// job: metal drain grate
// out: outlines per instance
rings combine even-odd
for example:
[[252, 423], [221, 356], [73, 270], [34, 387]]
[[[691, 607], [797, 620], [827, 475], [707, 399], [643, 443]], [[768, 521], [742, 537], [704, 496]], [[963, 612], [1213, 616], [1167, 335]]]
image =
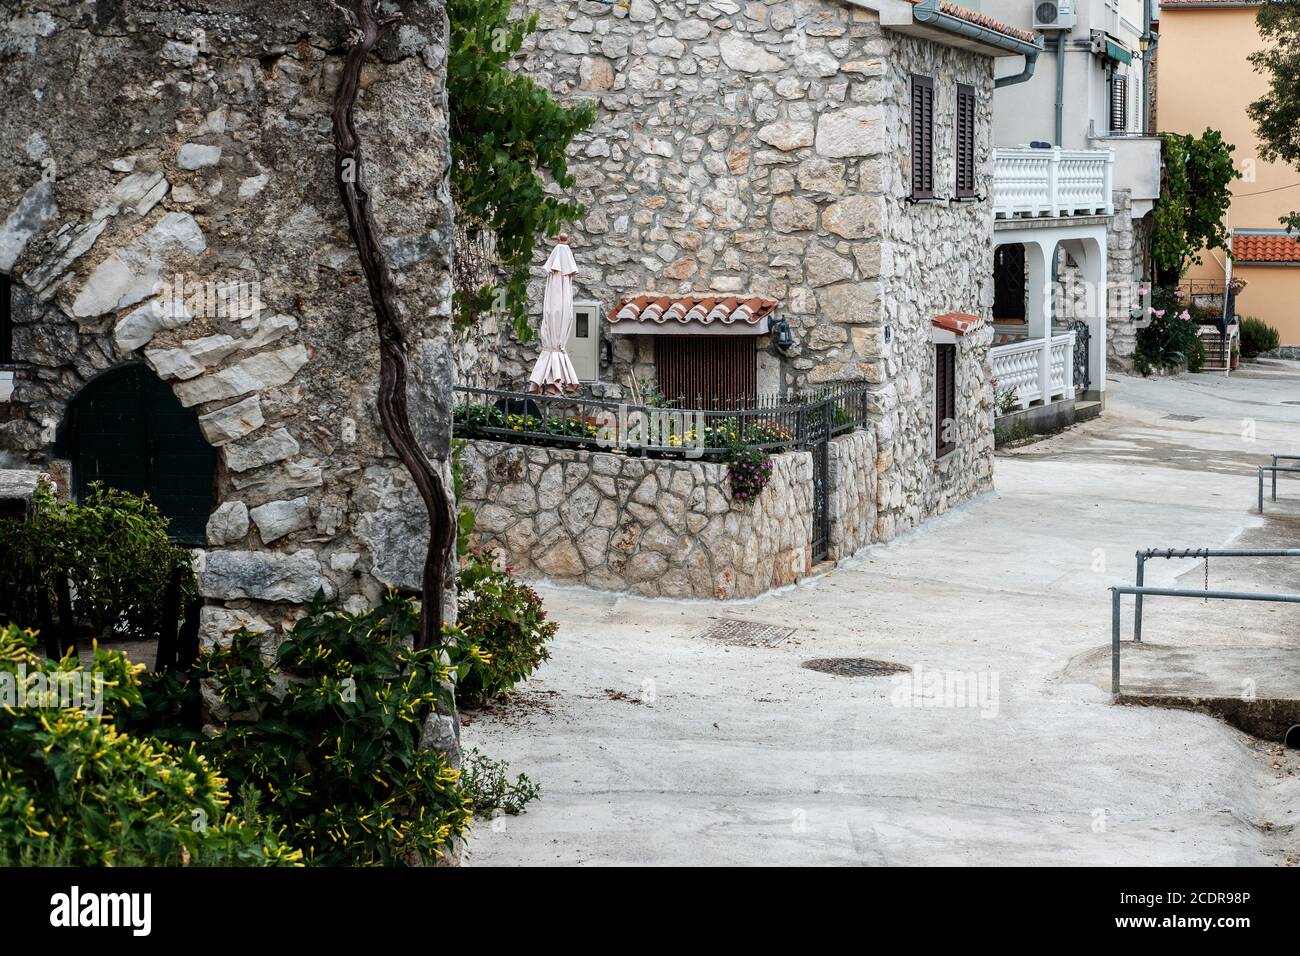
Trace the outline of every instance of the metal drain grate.
[[1198, 416], [1182, 414], [1170, 414], [1165, 416], [1165, 420], [1172, 420], [1184, 422], [1193, 422], [1202, 420], [1203, 416]]
[[696, 636], [735, 646], [775, 647], [789, 638], [794, 633], [795, 628], [759, 622], [732, 620], [717, 620]]
[[892, 662], [861, 658], [827, 658], [825, 659], [811, 659], [801, 664], [804, 668], [837, 676], [856, 677], [875, 677], [910, 672], [910, 667]]

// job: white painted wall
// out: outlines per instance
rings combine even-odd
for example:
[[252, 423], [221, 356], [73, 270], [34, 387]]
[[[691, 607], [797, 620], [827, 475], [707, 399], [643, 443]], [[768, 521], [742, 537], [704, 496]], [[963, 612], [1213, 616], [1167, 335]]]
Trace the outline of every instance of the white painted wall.
[[[1088, 138], [1091, 125], [1101, 134], [1109, 129], [1109, 62], [1090, 51], [1090, 31], [1103, 30], [1135, 54], [1133, 63], [1114, 67], [1129, 78], [1129, 133], [1141, 132], [1142, 101], [1140, 49], [1143, 0], [1074, 0], [1078, 24], [1066, 34], [1062, 137], [1061, 147], [1069, 149], [1095, 148]], [[1057, 72], [1056, 33], [1046, 33], [1046, 51], [1039, 58], [1034, 77], [1027, 82], [997, 89], [994, 104], [994, 137], [998, 146], [1024, 145], [1033, 140], [1052, 143], [1054, 136], [1054, 111]], [[980, 0], [980, 11], [1011, 25], [1032, 30], [1034, 0]], [[1020, 57], [998, 60], [997, 76], [1019, 73], [1024, 64]]]

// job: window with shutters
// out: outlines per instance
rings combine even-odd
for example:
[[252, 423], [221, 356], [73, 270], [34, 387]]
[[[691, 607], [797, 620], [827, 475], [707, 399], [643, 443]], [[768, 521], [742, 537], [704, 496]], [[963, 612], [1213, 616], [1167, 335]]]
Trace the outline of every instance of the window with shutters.
[[1127, 77], [1119, 75], [1112, 75], [1110, 86], [1110, 130], [1120, 132], [1127, 130], [1128, 122], [1128, 95]]
[[973, 86], [958, 83], [957, 91], [956, 128], [955, 133], [956, 167], [955, 194], [956, 198], [972, 198], [976, 197], [975, 172], [975, 91]]
[[911, 197], [919, 199], [934, 198], [934, 158], [933, 153], [934, 89], [932, 77], [913, 75], [911, 79]]
[[935, 389], [935, 458], [941, 458], [956, 449], [956, 344], [936, 344]]

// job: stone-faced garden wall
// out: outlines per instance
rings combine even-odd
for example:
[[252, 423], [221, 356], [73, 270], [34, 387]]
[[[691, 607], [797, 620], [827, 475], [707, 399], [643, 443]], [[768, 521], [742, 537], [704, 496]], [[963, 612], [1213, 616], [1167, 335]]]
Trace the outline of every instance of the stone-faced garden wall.
[[725, 463], [642, 458], [602, 452], [522, 446], [474, 439], [464, 446], [462, 503], [475, 511], [474, 546], [499, 550], [522, 576], [653, 596], [724, 599], [751, 597], [798, 580], [811, 566], [812, 460], [807, 451], [775, 455], [769, 486], [752, 502], [733, 501]]
[[876, 438], [873, 430], [857, 430], [831, 440], [828, 446], [828, 473], [827, 488], [829, 520], [830, 524], [827, 553], [828, 560], [836, 561], [849, 557], [875, 540], [877, 491], [876, 452]]
[[[507, 562], [525, 577], [661, 597], [719, 599], [752, 597], [799, 580], [813, 569], [811, 545], [813, 514], [813, 461], [809, 451], [774, 455], [771, 482], [755, 500], [743, 503], [732, 496], [725, 463], [641, 458], [630, 455], [469, 440], [462, 451], [462, 503], [475, 511], [474, 547], [501, 551]], [[832, 440], [828, 450], [829, 560], [845, 558], [871, 542], [875, 526], [875, 433], [864, 429]]]
[[[0, 465], [67, 469], [52, 458], [51, 442], [69, 401], [87, 381], [124, 363], [145, 363], [196, 412], [206, 440], [218, 450], [215, 504], [200, 569], [205, 639], [215, 639], [238, 618], [276, 628], [319, 589], [353, 603], [373, 600], [386, 582], [417, 584], [426, 520], [423, 507], [382, 433], [376, 409], [378, 354], [371, 304], [334, 183], [330, 109], [348, 33], [342, 16], [330, 5], [271, 0], [124, 0], [97, 4], [31, 0], [0, 14], [0, 98], [11, 105], [0, 133], [0, 267], [15, 283], [17, 381], [12, 401], [0, 407]], [[403, 24], [389, 33], [365, 69], [357, 115], [374, 206], [395, 269], [414, 350], [414, 427], [431, 455], [445, 459], [449, 441], [450, 211], [446, 187], [448, 148], [444, 79], [447, 26], [442, 3], [402, 0]], [[212, 289], [234, 290], [246, 309], [222, 308]], [[179, 278], [187, 290], [182, 308], [159, 293]]]

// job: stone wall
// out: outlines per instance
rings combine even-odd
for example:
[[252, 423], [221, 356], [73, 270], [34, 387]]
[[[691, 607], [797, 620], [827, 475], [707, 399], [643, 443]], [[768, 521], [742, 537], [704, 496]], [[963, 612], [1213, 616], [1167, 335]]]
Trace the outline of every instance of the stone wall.
[[[878, 310], [880, 265], [878, 161], [887, 148], [882, 124], [883, 44], [875, 14], [835, 0], [743, 4], [716, 0], [633, 0], [630, 11], [580, 0], [529, 0], [516, 10], [540, 15], [539, 30], [529, 39], [522, 67], [563, 100], [596, 99], [600, 115], [593, 129], [575, 141], [569, 170], [578, 178], [574, 194], [590, 211], [570, 240], [580, 268], [574, 298], [596, 300], [607, 310], [618, 297], [650, 290], [666, 294], [704, 292], [766, 295], [780, 301], [800, 343], [792, 361], [780, 363], [765, 337], [757, 343], [764, 363], [779, 371], [772, 383], [794, 386], [877, 374], [869, 342], [848, 330]], [[496, 355], [465, 356], [461, 380], [522, 382], [536, 354], [536, 343], [520, 347], [495, 324], [503, 341]], [[652, 369], [652, 342], [642, 336], [613, 339], [613, 365], [601, 371], [607, 380], [621, 384]], [[534, 283], [533, 308], [541, 309], [540, 270]], [[538, 249], [539, 266], [549, 250]]]
[[1148, 249], [1154, 214], [1135, 220], [1131, 216], [1131, 192], [1124, 190], [1113, 193], [1115, 214], [1107, 230], [1108, 280], [1107, 361], [1110, 368], [1131, 372], [1135, 370], [1133, 359], [1139, 320], [1134, 317], [1134, 311], [1139, 305], [1138, 289], [1150, 276]]
[[499, 549], [522, 575], [654, 596], [728, 599], [753, 596], [797, 580], [811, 567], [812, 460], [806, 451], [774, 456], [772, 480], [756, 501], [743, 503], [732, 500], [725, 463], [644, 459], [616, 454], [522, 446], [476, 440], [466, 443], [463, 460], [463, 502], [476, 512], [474, 546]]
[[[288, 623], [318, 588], [355, 606], [375, 599], [386, 583], [417, 584], [425, 511], [381, 431], [376, 406], [378, 355], [371, 304], [334, 184], [330, 108], [348, 32], [337, 9], [275, 0], [197, 0], [182, 7], [163, 0], [129, 0], [97, 4], [35, 0], [0, 18], [0, 97], [15, 107], [0, 132], [0, 219], [0, 266], [15, 282], [17, 380], [12, 400], [0, 408], [0, 465], [68, 469], [52, 459], [51, 442], [70, 399], [95, 375], [130, 362], [146, 363], [198, 417], [207, 441], [217, 449], [216, 502], [201, 563], [205, 640], [215, 640], [239, 618], [270, 629]], [[448, 148], [444, 81], [447, 23], [441, 2], [400, 2], [405, 18], [367, 65], [357, 119], [367, 158], [367, 182], [395, 269], [416, 355], [412, 373], [416, 432], [432, 455], [445, 459], [448, 445], [450, 212], [446, 187]], [[179, 276], [182, 282], [257, 289], [251, 309], [172, 307], [157, 294]]]
[[[889, 86], [883, 95], [885, 129], [891, 137], [880, 167], [885, 233], [881, 248], [882, 306], [879, 325], [870, 330], [874, 347], [881, 351], [883, 386], [876, 395], [879, 482], [876, 537], [883, 542], [991, 486], [993, 469], [992, 401], [988, 356], [993, 334], [989, 320], [993, 298], [993, 225], [987, 198], [991, 195], [993, 71], [990, 58], [885, 31]], [[935, 77], [935, 195], [951, 196], [955, 154], [953, 115], [957, 82], [976, 88], [976, 191], [985, 201], [910, 204], [909, 85], [913, 73]], [[956, 450], [940, 461], [935, 461], [936, 430], [942, 427], [934, 412], [935, 351], [931, 318], [949, 311], [969, 313], [987, 320], [958, 341]], [[883, 343], [883, 327], [890, 328], [890, 344]]]
[[[662, 597], [723, 599], [751, 597], [796, 581], [812, 569], [812, 455], [806, 451], [776, 455], [770, 484], [754, 502], [733, 500], [725, 463], [637, 458], [620, 454], [525, 446], [471, 439], [463, 450], [463, 502], [475, 511], [474, 546], [502, 551], [508, 562], [524, 577]], [[831, 519], [829, 558], [837, 561], [870, 543], [875, 525], [874, 433], [860, 430], [832, 441], [829, 448], [828, 503]]]
[[829, 522], [827, 560], [837, 561], [851, 556], [874, 541], [876, 526], [877, 478], [876, 465], [876, 443], [874, 430], [857, 430], [831, 440], [828, 444], [828, 474], [827, 487]]

